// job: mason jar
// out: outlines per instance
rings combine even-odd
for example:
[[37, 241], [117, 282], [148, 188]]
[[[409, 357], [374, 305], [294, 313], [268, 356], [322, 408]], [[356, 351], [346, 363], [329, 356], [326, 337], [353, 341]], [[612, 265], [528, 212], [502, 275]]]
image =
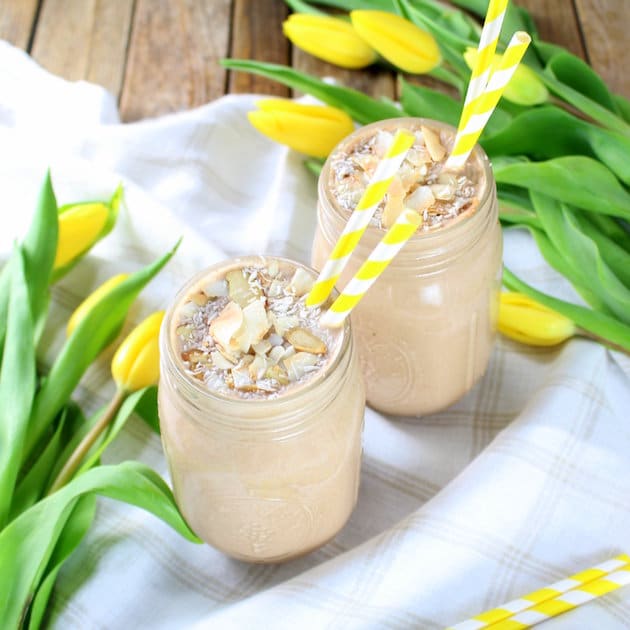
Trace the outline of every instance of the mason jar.
[[[351, 317], [366, 385], [368, 404], [377, 410], [394, 415], [417, 416], [439, 411], [449, 406], [469, 391], [485, 372], [495, 337], [502, 264], [502, 238], [499, 224], [495, 182], [489, 161], [482, 149], [476, 145], [467, 164], [478, 176], [477, 210], [470, 214], [464, 214], [435, 229], [417, 232], [407, 243], [353, 311]], [[381, 130], [393, 132], [400, 128], [416, 128], [423, 124], [455, 135], [453, 127], [431, 120], [403, 118], [377, 122], [359, 129], [342, 141], [334, 150], [324, 166], [319, 179], [317, 224], [312, 251], [312, 264], [315, 269], [322, 268], [345, 225], [349, 212], [338, 206], [330, 189], [332, 155], [346, 150], [363, 137]], [[372, 223], [367, 229], [339, 281], [338, 287], [342, 289], [386, 232]]]
[[[203, 278], [221, 277], [227, 271], [250, 261], [273, 260], [265, 256], [224, 262], [201, 272], [183, 287], [165, 316], [160, 338], [161, 372], [159, 387], [159, 411], [162, 440], [171, 475], [176, 501], [191, 528], [207, 543], [238, 559], [253, 562], [279, 562], [305, 554], [332, 539], [347, 521], [356, 502], [359, 482], [365, 391], [350, 325], [344, 326], [336, 352], [322, 370], [303, 384], [275, 397], [256, 399], [239, 398], [215, 391], [187, 374], [177, 354], [175, 334], [177, 308]], [[275, 259], [311, 271], [308, 267], [282, 259]]]

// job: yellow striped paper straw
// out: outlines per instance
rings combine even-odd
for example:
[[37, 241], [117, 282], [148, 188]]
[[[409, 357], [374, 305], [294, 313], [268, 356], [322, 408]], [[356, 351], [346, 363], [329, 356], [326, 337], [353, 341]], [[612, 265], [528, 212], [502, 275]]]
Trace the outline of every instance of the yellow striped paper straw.
[[328, 259], [320, 272], [317, 280], [308, 295], [305, 302], [307, 306], [319, 306], [327, 299], [369, 223], [376, 209], [384, 197], [393, 179], [415, 139], [415, 135], [405, 130], [398, 130], [386, 154], [377, 166], [371, 180], [347, 223]]
[[331, 306], [321, 317], [321, 324], [330, 327], [336, 327], [341, 326], [345, 319], [371, 286], [387, 267], [395, 256], [409, 239], [416, 231], [422, 222], [422, 215], [412, 210], [406, 209], [399, 216], [357, 272]]
[[476, 61], [471, 74], [460, 121], [460, 129], [462, 129], [466, 120], [470, 117], [471, 102], [483, 93], [490, 77], [490, 71], [508, 4], [508, 0], [490, 0], [487, 11], [478, 47]]
[[484, 92], [470, 103], [470, 109], [472, 113], [463, 123], [463, 128], [457, 132], [452, 152], [445, 165], [445, 169], [456, 169], [464, 165], [509, 82], [524, 55], [531, 40], [530, 36], [522, 30], [514, 34], [503, 56], [500, 64], [491, 76]]
[[[526, 627], [521, 625], [501, 625], [511, 623], [515, 616], [524, 614], [530, 610], [537, 610], [541, 606], [546, 607], [550, 602], [561, 598], [568, 597], [570, 601], [577, 596], [568, 594], [577, 589], [585, 589], [602, 580], [608, 580], [619, 571], [626, 572], [630, 562], [630, 556], [622, 554], [607, 561], [582, 571], [548, 586], [506, 603], [494, 609], [490, 610], [450, 627], [448, 630], [478, 630], [488, 628], [495, 630], [505, 630]], [[602, 586], [594, 586], [595, 591]], [[554, 603], [552, 607], [556, 607], [559, 605]], [[516, 620], [517, 624], [523, 622]], [[618, 579], [613, 577], [613, 581]]]
[[626, 585], [630, 584], [630, 564], [626, 564], [618, 570], [599, 579], [590, 582], [531, 608], [490, 626], [490, 630], [519, 630], [530, 627], [566, 612]]

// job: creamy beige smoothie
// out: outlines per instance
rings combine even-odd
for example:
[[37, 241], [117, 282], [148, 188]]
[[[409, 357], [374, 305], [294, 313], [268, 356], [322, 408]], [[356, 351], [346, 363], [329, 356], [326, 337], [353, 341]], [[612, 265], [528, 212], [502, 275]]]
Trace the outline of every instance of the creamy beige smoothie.
[[301, 555], [327, 542], [343, 527], [355, 504], [358, 490], [365, 391], [349, 325], [336, 331], [319, 326], [320, 308], [305, 307], [305, 298], [315, 279], [314, 271], [290, 260], [260, 256], [232, 260], [206, 270], [191, 280], [180, 292], [164, 320], [161, 338], [161, 371], [159, 405], [162, 438], [171, 473], [176, 501], [193, 530], [206, 542], [239, 559], [256, 562], [277, 562]]
[[502, 242], [498, 218], [495, 184], [487, 157], [477, 146], [463, 169], [449, 172], [444, 167], [454, 139], [455, 129], [434, 121], [407, 118], [384, 121], [361, 128], [340, 143], [327, 159], [319, 180], [318, 223], [312, 251], [312, 265], [320, 270], [348, 219], [398, 128], [410, 129], [417, 138], [337, 285], [343, 288], [404, 208], [411, 208], [423, 216], [422, 225], [353, 311], [351, 317], [357, 339], [369, 404], [380, 411], [398, 415], [422, 415], [442, 410], [467, 392], [486, 370], [495, 334], [501, 271]]

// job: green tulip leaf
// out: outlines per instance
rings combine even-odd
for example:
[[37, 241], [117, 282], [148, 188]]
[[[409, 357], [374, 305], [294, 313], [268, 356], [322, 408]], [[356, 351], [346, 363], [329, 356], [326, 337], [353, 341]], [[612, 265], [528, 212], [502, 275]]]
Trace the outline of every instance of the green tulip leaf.
[[285, 4], [295, 13], [298, 13], [314, 15], [327, 15], [326, 13], [301, 0], [285, 0]]
[[[0, 532], [0, 566], [4, 567], [0, 575], [0, 616], [6, 628], [13, 628], [18, 625], [25, 609], [45, 576], [62, 534], [79, 499], [94, 494], [108, 497], [145, 509], [164, 521], [189, 541], [200, 542], [181, 516], [174, 501], [171, 491], [159, 475], [142, 464], [134, 462], [125, 462], [114, 466], [101, 466], [90, 470], [75, 479], [55, 493], [40, 501], [19, 516]], [[76, 532], [71, 538], [76, 538]]]
[[520, 292], [567, 317], [580, 327], [609, 342], [618, 346], [626, 351], [630, 351], [630, 327], [610, 316], [584, 307], [561, 300], [537, 290], [521, 280], [511, 272], [508, 268], [504, 268], [503, 275], [503, 284], [511, 290]]
[[[550, 240], [578, 277], [583, 279], [578, 283], [593, 292], [620, 321], [630, 324], [630, 292], [608, 266], [601, 255], [596, 243], [585, 233], [581, 231], [573, 212], [565, 205], [546, 195], [532, 191], [530, 195], [538, 216]], [[566, 276], [568, 271], [561, 270]]]
[[37, 589], [30, 608], [30, 614], [28, 620], [28, 630], [37, 630], [42, 624], [50, 596], [59, 572], [63, 563], [78, 546], [86, 534], [93, 522], [96, 511], [96, 495], [88, 494], [80, 497], [73, 506], [62, 529], [49, 561], [41, 582]]
[[630, 123], [630, 101], [624, 97], [617, 94], [613, 94], [612, 97], [615, 102], [617, 110], [622, 118], [628, 123]]
[[512, 162], [494, 159], [493, 166], [496, 181], [527, 188], [534, 192], [544, 194], [579, 208], [623, 218], [630, 219], [630, 195], [606, 166], [591, 158], [583, 156], [565, 156], [537, 163], [525, 162]]
[[78, 470], [76, 476], [80, 475], [97, 464], [101, 456], [107, 447], [113, 442], [120, 432], [133, 412], [134, 412], [142, 399], [146, 394], [148, 390], [156, 388], [145, 388], [128, 395], [116, 414], [104, 438], [97, 447], [90, 452]]
[[144, 420], [147, 425], [159, 436], [160, 432], [157, 396], [158, 391], [157, 386], [152, 386], [144, 389], [144, 394], [137, 403], [135, 410], [135, 413]]
[[2, 404], [0, 408], [0, 529], [8, 522], [19, 470], [22, 465], [23, 452], [29, 429], [29, 421], [36, 385], [36, 366], [33, 322], [29, 305], [29, 295], [25, 272], [25, 258], [21, 249], [16, 246], [10, 261], [11, 285], [8, 310], [7, 335], [0, 367], [0, 400]]
[[52, 420], [64, 405], [87, 368], [105, 347], [115, 331], [119, 331], [122, 327], [129, 308], [140, 292], [171, 258], [178, 247], [179, 243], [171, 251], [150, 265], [131, 275], [113, 289], [98, 303], [93, 307], [79, 323], [61, 350], [52, 366], [35, 399], [30, 428], [26, 444], [26, 453], [30, 453], [45, 434]]
[[279, 82], [292, 88], [309, 94], [329, 105], [343, 110], [354, 120], [360, 123], [365, 124], [388, 118], [395, 118], [401, 116], [401, 112], [398, 108], [370, 97], [356, 90], [336, 85], [332, 85], [303, 73], [281, 65], [255, 61], [243, 60], [223, 59], [220, 64], [229, 69], [253, 73]]
[[488, 155], [527, 155], [534, 159], [542, 160], [570, 155], [581, 155], [597, 158], [612, 170], [617, 177], [630, 185], [630, 137], [610, 131], [581, 120], [554, 106], [545, 106], [527, 110], [513, 118], [510, 123], [496, 133], [487, 132], [482, 143]]
[[443, 121], [457, 128], [461, 112], [461, 104], [453, 98], [441, 92], [422, 86], [411, 84], [402, 77], [400, 77], [401, 91], [401, 103], [404, 113], [410, 116], [428, 118]]
[[567, 51], [563, 50], [552, 57], [547, 64], [547, 70], [556, 78], [583, 95], [614, 113], [618, 114], [617, 107], [607, 86], [600, 76], [583, 60]]
[[612, 217], [596, 213], [587, 213], [589, 221], [603, 234], [627, 252], [630, 252], [630, 226], [625, 222], [625, 229], [623, 221]]

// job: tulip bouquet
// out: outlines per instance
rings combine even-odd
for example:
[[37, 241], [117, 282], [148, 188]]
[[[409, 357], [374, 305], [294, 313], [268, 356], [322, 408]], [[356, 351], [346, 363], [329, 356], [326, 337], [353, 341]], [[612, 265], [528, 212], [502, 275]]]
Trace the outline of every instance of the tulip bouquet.
[[129, 307], [142, 289], [172, 257], [174, 250], [138, 272], [113, 278], [95, 292], [75, 311], [68, 325], [68, 338], [47, 374], [37, 369], [37, 351], [47, 318], [50, 285], [70, 270], [88, 250], [114, 227], [123, 192], [119, 189], [108, 203], [80, 203], [58, 208], [49, 177], [45, 179], [31, 228], [0, 272], [0, 561], [0, 616], [2, 628], [40, 627], [59, 568], [86, 534], [94, 518], [96, 494], [131, 503], [154, 513], [191, 541], [199, 542], [178, 511], [169, 488], [157, 473], [136, 461], [112, 465], [100, 465], [99, 458], [135, 409], [154, 422], [157, 415], [155, 390], [158, 374], [158, 332], [163, 313], [156, 313], [140, 324], [120, 345], [112, 361], [112, 373], [118, 389], [110, 405], [87, 420], [71, 396], [86, 369], [120, 333]]
[[[583, 333], [630, 352], [630, 119], [630, 101], [610, 91], [602, 79], [585, 62], [559, 46], [540, 40], [529, 12], [512, 3], [505, 16], [503, 33], [525, 30], [534, 38], [531, 46], [485, 128], [479, 142], [492, 160], [500, 207], [500, 218], [505, 229], [516, 227], [529, 230], [546, 261], [569, 280], [588, 306], [577, 306], [537, 291], [505, 269], [504, 284], [571, 320], [574, 334]], [[261, 132], [310, 156], [306, 166], [318, 173], [323, 159], [346, 134], [353, 123], [364, 124], [387, 118], [413, 116], [432, 118], [457, 126], [482, 27], [472, 15], [485, 16], [488, 0], [451, 0], [454, 7], [435, 0], [319, 0], [315, 3], [350, 12], [332, 16], [305, 0], [285, 0], [294, 12], [283, 25], [286, 36], [297, 46], [318, 57], [350, 69], [381, 62], [413, 74], [428, 74], [445, 83], [452, 95], [399, 78], [399, 104], [385, 98], [375, 98], [341, 85], [332, 84], [288, 67], [247, 60], [224, 60], [226, 68], [259, 74], [316, 97], [325, 106], [304, 105], [280, 99], [263, 100], [259, 111], [249, 113], [251, 122]], [[524, 312], [522, 308], [505, 312], [518, 319]]]

